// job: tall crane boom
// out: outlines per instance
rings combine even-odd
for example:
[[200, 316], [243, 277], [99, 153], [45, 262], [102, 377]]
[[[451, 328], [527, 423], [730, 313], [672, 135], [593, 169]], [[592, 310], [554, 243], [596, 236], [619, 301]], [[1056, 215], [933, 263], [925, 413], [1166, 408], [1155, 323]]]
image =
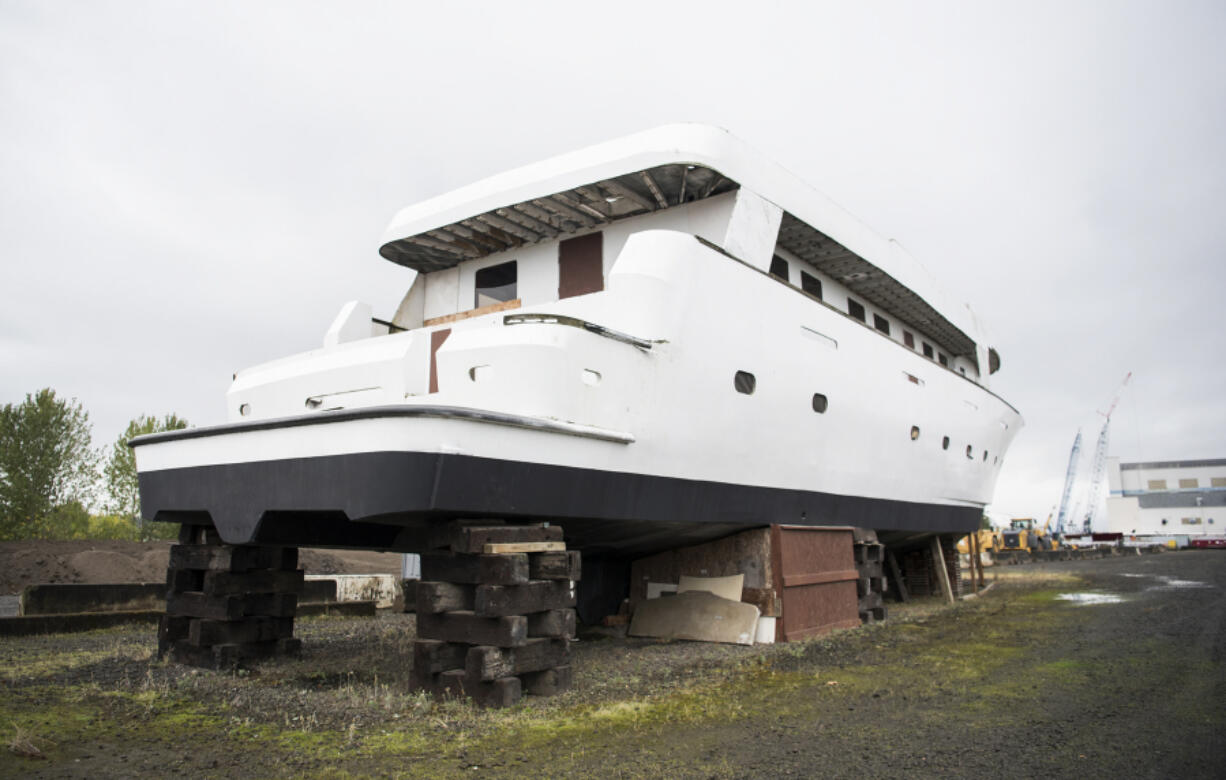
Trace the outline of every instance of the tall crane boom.
[[1076, 476], [1077, 467], [1082, 441], [1082, 433], [1080, 428], [1077, 433], [1070, 453], [1066, 476], [1059, 508], [1055, 530], [1056, 537], [1060, 537], [1064, 531], [1069, 509], [1069, 503]]
[[1131, 378], [1131, 372], [1128, 372], [1119, 387], [1107, 412], [1103, 413], [1105, 418], [1096, 447], [1092, 471], [1093, 476], [1088, 497], [1088, 507], [1083, 524], [1083, 533], [1092, 533], [1093, 525], [1103, 500], [1103, 490], [1105, 486], [1106, 463], [1109, 438], [1109, 428], [1112, 415], [1124, 390]]

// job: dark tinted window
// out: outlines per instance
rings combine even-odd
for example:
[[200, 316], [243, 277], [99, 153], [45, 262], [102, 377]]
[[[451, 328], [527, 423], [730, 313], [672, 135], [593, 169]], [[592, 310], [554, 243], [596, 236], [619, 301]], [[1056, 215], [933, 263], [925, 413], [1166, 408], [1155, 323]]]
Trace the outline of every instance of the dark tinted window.
[[480, 269], [475, 273], [475, 308], [513, 300], [517, 297], [517, 261], [512, 261]]
[[904, 342], [907, 347], [914, 349], [915, 346], [913, 334], [909, 332], [904, 330], [903, 332]]
[[880, 315], [874, 313], [874, 327], [878, 330], [888, 335], [890, 334], [890, 324], [888, 320]]
[[772, 258], [770, 270], [770, 274], [785, 281], [790, 281], [788, 264], [786, 260], [776, 255]]
[[822, 298], [822, 285], [820, 279], [802, 271], [801, 278], [802, 290], [820, 299]]
[[743, 371], [737, 371], [734, 377], [734, 387], [738, 393], [747, 394], [753, 394], [756, 388], [756, 379], [753, 374]]
[[826, 413], [828, 406], [828, 401], [826, 396], [819, 393], [814, 393], [812, 400], [812, 407], [815, 412], [820, 413]]
[[938, 357], [940, 364], [944, 366], [948, 366], [948, 360], [946, 356], [942, 353], [938, 353]]
[[934, 351], [932, 346], [925, 342], [922, 345], [923, 355], [927, 358], [932, 359], [934, 356]]
[[866, 322], [866, 311], [863, 305], [849, 298], [848, 301], [848, 311], [851, 316], [863, 322]]

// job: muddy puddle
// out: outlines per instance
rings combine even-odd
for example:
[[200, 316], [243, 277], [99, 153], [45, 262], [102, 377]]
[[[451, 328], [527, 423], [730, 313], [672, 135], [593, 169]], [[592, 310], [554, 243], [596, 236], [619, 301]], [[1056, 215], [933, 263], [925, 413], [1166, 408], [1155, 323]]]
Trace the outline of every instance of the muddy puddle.
[[1121, 595], [1115, 593], [1096, 591], [1087, 591], [1085, 592], [1078, 592], [1058, 594], [1056, 598], [1059, 600], [1066, 601], [1081, 605], [1090, 605], [1120, 603], [1126, 599]]

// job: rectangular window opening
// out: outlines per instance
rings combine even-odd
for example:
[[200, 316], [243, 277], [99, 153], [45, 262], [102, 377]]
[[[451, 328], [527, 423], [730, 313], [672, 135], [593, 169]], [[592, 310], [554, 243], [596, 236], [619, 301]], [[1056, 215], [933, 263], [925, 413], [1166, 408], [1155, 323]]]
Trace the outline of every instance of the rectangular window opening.
[[517, 299], [517, 261], [511, 261], [502, 264], [491, 266], [477, 270], [475, 276], [474, 308], [478, 308]]
[[559, 299], [567, 298], [602, 291], [604, 287], [602, 250], [603, 240], [601, 231], [560, 241], [558, 245], [559, 271]]
[[934, 357], [934, 348], [929, 344], [923, 341], [922, 346], [923, 354], [926, 358], [931, 359]]
[[803, 291], [821, 300], [822, 298], [822, 284], [820, 279], [802, 271], [801, 274], [801, 283]]
[[1191, 488], [1199, 488], [1199, 481], [1195, 478], [1179, 478], [1179, 487], [1184, 489]]
[[858, 302], [848, 297], [848, 313], [854, 318], [862, 322], [867, 322], [865, 307]]
[[775, 254], [772, 259], [770, 269], [770, 274], [785, 281], [790, 283], [789, 266], [785, 259]]
[[886, 318], [878, 314], [874, 314], [874, 327], [879, 331], [887, 335], [890, 335], [890, 323]]
[[948, 366], [948, 359], [946, 355], [942, 353], [938, 353], [938, 359], [940, 364], [944, 366]]
[[1152, 479], [1147, 481], [1147, 490], [1167, 490], [1166, 479]]
[[915, 348], [914, 335], [908, 331], [904, 330], [903, 335], [904, 344], [909, 348], [913, 349]]

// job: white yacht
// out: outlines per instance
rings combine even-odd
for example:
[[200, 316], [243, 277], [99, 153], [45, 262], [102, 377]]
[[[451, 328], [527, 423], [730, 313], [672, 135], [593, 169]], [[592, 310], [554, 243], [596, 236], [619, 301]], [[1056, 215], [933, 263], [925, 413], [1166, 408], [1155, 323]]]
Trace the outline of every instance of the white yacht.
[[564, 524], [569, 546], [596, 555], [639, 555], [771, 523], [867, 527], [886, 541], [976, 529], [1022, 417], [989, 387], [999, 362], [968, 307], [950, 304], [922, 268], [894, 242], [881, 238], [820, 194], [719, 128], [674, 124], [504, 173], [405, 209], [392, 220], [379, 251], [385, 259], [417, 272], [395, 314], [379, 320], [363, 302], [346, 303], [318, 349], [240, 371], [227, 394], [227, 423], [134, 439], [145, 518], [215, 525], [225, 541], [419, 551], [430, 521], [455, 518], [546, 520]]

